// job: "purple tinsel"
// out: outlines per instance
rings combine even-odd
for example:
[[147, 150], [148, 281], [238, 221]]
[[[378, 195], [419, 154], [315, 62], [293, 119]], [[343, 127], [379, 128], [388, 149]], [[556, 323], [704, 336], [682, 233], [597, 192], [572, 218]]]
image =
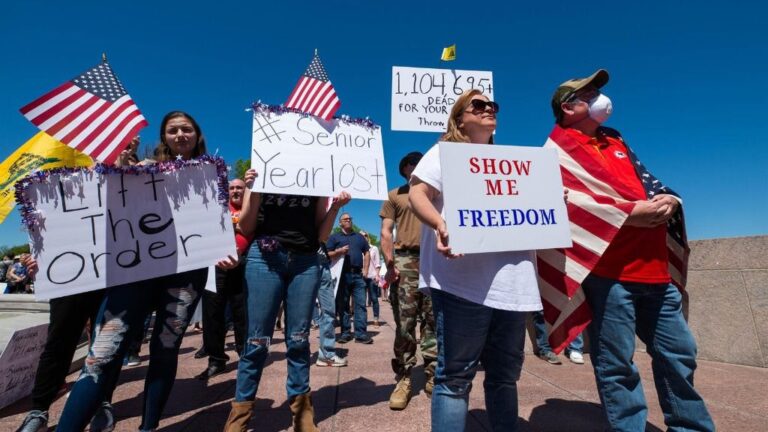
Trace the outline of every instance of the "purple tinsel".
[[67, 167], [33, 172], [15, 183], [15, 198], [20, 207], [22, 225], [29, 229], [37, 225], [36, 210], [25, 194], [27, 187], [34, 183], [45, 183], [51, 175], [69, 175], [77, 173], [85, 173], [91, 171], [101, 175], [121, 173], [131, 175], [153, 174], [173, 172], [187, 166], [202, 164], [215, 164], [218, 178], [217, 185], [217, 200], [221, 206], [228, 209], [228, 190], [227, 167], [223, 158], [209, 155], [204, 155], [197, 158], [188, 160], [177, 159], [145, 165], [138, 165], [119, 167], [99, 163], [92, 168], [75, 168]]
[[[312, 117], [312, 115], [303, 111], [293, 108], [289, 108], [282, 105], [269, 105], [261, 103], [261, 101], [256, 101], [251, 106], [251, 110], [269, 114], [273, 113], [277, 114], [292, 113], [300, 115], [304, 117]], [[368, 118], [363, 119], [359, 118], [352, 118], [346, 115], [334, 116], [333, 118], [338, 120], [346, 124], [351, 124], [360, 126], [371, 129], [378, 129], [381, 127]]]

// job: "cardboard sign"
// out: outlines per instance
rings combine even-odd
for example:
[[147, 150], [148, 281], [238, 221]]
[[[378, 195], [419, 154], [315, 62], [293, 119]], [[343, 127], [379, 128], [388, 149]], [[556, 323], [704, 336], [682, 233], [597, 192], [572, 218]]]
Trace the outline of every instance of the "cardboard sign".
[[40, 356], [47, 338], [48, 323], [35, 326], [15, 331], [4, 350], [0, 356], [0, 408], [10, 405], [31, 393]]
[[450, 111], [455, 102], [457, 97], [467, 90], [478, 89], [491, 100], [495, 99], [492, 72], [488, 71], [477, 71], [404, 67], [394, 66], [392, 72], [392, 86], [391, 129], [403, 131], [436, 132], [445, 132]]
[[49, 299], [211, 266], [228, 255], [235, 255], [234, 233], [228, 207], [220, 203], [220, 175], [215, 164], [192, 161], [188, 165], [164, 172], [160, 170], [135, 173], [112, 172], [101, 174], [86, 170], [52, 174], [41, 182], [32, 182], [23, 192], [38, 223], [30, 228], [31, 248], [40, 268], [35, 280], [36, 298]]
[[342, 272], [344, 260], [344, 256], [342, 255], [335, 259], [330, 263], [330, 267], [331, 273], [333, 279], [334, 287], [334, 297], [336, 297], [338, 289], [340, 284], [340, 280]]
[[557, 155], [554, 150], [535, 147], [471, 144], [439, 142], [439, 148], [443, 185], [444, 215], [449, 234], [449, 241], [454, 253], [475, 253], [571, 247], [570, 227], [565, 203], [563, 197], [563, 188]]
[[380, 126], [366, 125], [362, 121], [334, 119], [330, 123], [316, 117], [290, 111], [254, 106], [251, 166], [259, 173], [252, 190], [259, 192], [294, 195], [323, 196], [335, 196], [344, 191], [349, 192], [353, 198], [383, 200], [387, 198], [387, 185]]

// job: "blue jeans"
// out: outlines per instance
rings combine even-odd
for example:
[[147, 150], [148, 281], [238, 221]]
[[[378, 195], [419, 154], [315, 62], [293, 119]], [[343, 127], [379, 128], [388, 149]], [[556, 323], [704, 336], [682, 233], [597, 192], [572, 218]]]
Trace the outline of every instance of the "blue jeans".
[[[536, 311], [531, 313], [532, 320], [536, 336], [537, 348], [539, 354], [553, 351], [548, 341], [548, 335], [543, 311]], [[565, 351], [566, 356], [571, 352], [583, 353], [583, 349], [584, 343], [582, 334], [579, 334], [568, 346]]]
[[298, 254], [280, 248], [275, 251], [263, 251], [254, 243], [250, 249], [246, 258], [245, 281], [247, 312], [247, 341], [238, 365], [236, 384], [235, 401], [254, 401], [268, 354], [274, 330], [274, 326], [281, 301], [285, 304], [285, 341], [287, 348], [286, 357], [288, 371], [286, 389], [289, 398], [309, 392], [310, 355], [309, 332], [311, 316], [320, 283], [321, 272], [317, 253]]
[[693, 377], [696, 366], [696, 344], [682, 314], [682, 296], [678, 289], [670, 284], [649, 284], [621, 282], [590, 275], [582, 284], [594, 317], [588, 328], [591, 342], [591, 358], [595, 373], [598, 391], [609, 423], [614, 431], [643, 431], [646, 425], [647, 407], [638, 370], [632, 360], [635, 350], [635, 334], [646, 344], [648, 353], [652, 359], [652, 367], [656, 389], [667, 427], [669, 431], [715, 431], [714, 425], [703, 400], [693, 387]]
[[341, 332], [342, 336], [349, 336], [351, 328], [349, 307], [350, 297], [353, 299], [355, 311], [354, 318], [354, 336], [356, 339], [367, 338], [367, 331], [366, 284], [361, 274], [347, 271], [342, 273], [337, 295], [337, 311], [341, 316]]
[[372, 305], [373, 315], [374, 319], [378, 319], [380, 317], [379, 292], [380, 288], [375, 280], [371, 279], [365, 279], [366, 284], [367, 286], [368, 298]]
[[484, 384], [486, 408], [493, 431], [514, 432], [518, 430], [518, 400], [516, 383], [519, 379], [524, 359], [525, 324], [527, 312], [503, 311], [476, 304], [440, 290], [430, 290], [437, 331], [438, 355], [431, 409], [432, 430], [436, 432], [460, 432], [465, 430], [469, 395], [478, 365], [482, 362], [485, 372]]
[[321, 312], [317, 322], [319, 326], [319, 352], [318, 357], [321, 359], [329, 359], [335, 357], [335, 333], [334, 324], [335, 314], [334, 283], [327, 258], [320, 256], [321, 270], [321, 280], [317, 298], [319, 302]]
[[81, 373], [68, 398], [57, 428], [59, 432], [80, 432], [85, 428], [109, 392], [113, 390], [109, 386], [115, 384], [114, 375], [119, 374], [124, 356], [136, 335], [142, 331], [147, 312], [154, 310], [157, 314], [150, 342], [150, 356], [144, 388], [144, 402], [141, 429], [152, 429], [157, 427], [175, 380], [179, 349], [185, 332], [203, 291], [207, 280], [207, 269], [199, 269], [139, 282], [109, 288], [96, 318], [90, 349]]

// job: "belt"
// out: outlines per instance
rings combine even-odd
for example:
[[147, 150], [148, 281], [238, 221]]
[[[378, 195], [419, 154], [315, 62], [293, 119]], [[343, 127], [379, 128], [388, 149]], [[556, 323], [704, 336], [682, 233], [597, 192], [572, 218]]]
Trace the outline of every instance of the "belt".
[[350, 267], [348, 270], [349, 273], [358, 274], [362, 274], [362, 268], [360, 267]]
[[395, 250], [395, 254], [402, 255], [419, 255], [420, 252], [418, 248], [414, 248], [410, 249], [399, 249]]

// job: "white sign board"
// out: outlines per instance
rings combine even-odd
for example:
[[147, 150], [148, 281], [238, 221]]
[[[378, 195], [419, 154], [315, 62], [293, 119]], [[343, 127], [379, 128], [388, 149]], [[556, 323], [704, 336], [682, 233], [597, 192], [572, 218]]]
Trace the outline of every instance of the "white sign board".
[[33, 386], [40, 355], [44, 347], [47, 337], [48, 324], [43, 324], [15, 331], [4, 350], [0, 356], [0, 408], [5, 407], [30, 394]]
[[556, 152], [550, 148], [453, 143], [440, 142], [439, 147], [443, 186], [444, 214], [449, 234], [449, 240], [453, 253], [475, 253], [571, 247], [570, 227], [565, 203], [563, 197], [563, 186]]
[[478, 71], [406, 67], [394, 66], [392, 72], [392, 86], [391, 129], [401, 131], [442, 132], [446, 130], [449, 113], [458, 96], [467, 90], [478, 89], [491, 100], [495, 99], [492, 72], [488, 71]]
[[216, 164], [198, 163], [165, 172], [116, 173], [100, 174], [86, 170], [51, 174], [44, 182], [32, 182], [24, 192], [26, 198], [36, 211], [37, 225], [30, 229], [31, 248], [39, 267], [35, 283], [36, 297], [44, 299], [59, 297], [206, 267], [229, 255], [236, 256], [234, 234], [228, 207], [219, 203], [219, 177]]
[[342, 272], [344, 260], [344, 256], [342, 255], [333, 260], [330, 264], [331, 275], [333, 279], [334, 287], [334, 297], [336, 297], [338, 289], [340, 284], [340, 280]]
[[274, 111], [267, 108], [254, 108], [251, 165], [259, 173], [252, 190], [260, 192], [294, 195], [325, 196], [335, 196], [346, 190], [356, 199], [366, 199], [383, 200], [387, 198], [387, 185], [381, 131], [380, 127], [373, 125], [362, 125], [363, 121], [335, 119], [327, 122], [319, 118], [288, 111]]

